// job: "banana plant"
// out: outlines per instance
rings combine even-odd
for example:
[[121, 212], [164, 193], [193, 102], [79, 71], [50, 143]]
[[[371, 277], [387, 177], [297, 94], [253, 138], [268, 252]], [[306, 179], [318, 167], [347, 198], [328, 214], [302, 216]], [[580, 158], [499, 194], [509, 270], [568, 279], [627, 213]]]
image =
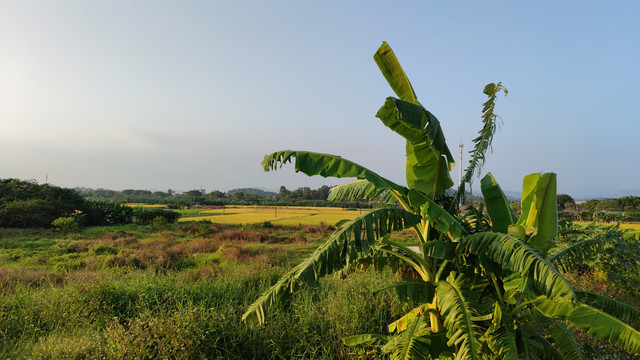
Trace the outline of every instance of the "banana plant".
[[[393, 359], [501, 359], [582, 358], [582, 352], [566, 323], [582, 328], [631, 352], [640, 352], [640, 332], [610, 314], [582, 301], [583, 294], [576, 292], [545, 255], [555, 236], [548, 205], [552, 192], [555, 205], [555, 174], [534, 174], [525, 178], [527, 209], [519, 221], [510, 209], [494, 180], [487, 188], [494, 191], [495, 200], [487, 201], [491, 221], [482, 226], [457, 212], [457, 202], [465, 188], [451, 195], [452, 182], [450, 175], [454, 162], [438, 119], [419, 102], [412, 86], [389, 45], [384, 42], [373, 57], [397, 97], [388, 97], [376, 115], [384, 125], [406, 140], [406, 185], [397, 184], [360, 165], [335, 155], [287, 150], [266, 155], [262, 163], [265, 171], [276, 170], [288, 163], [294, 163], [295, 171], [315, 176], [357, 179], [331, 189], [330, 200], [384, 199], [388, 204], [341, 223], [338, 229], [306, 259], [285, 274], [247, 309], [242, 318], [248, 324], [264, 323], [270, 314], [282, 306], [297, 289], [330, 274], [347, 274], [350, 268], [364, 263], [411, 270], [415, 276], [403, 280], [393, 286], [399, 301], [406, 303], [412, 309], [389, 325], [384, 334], [361, 334], [343, 339], [349, 345], [373, 342]], [[473, 175], [481, 166], [495, 131], [494, 101], [498, 92], [506, 90], [499, 84], [488, 84], [483, 90], [489, 99], [483, 106], [483, 125], [467, 173]], [[394, 241], [390, 234], [406, 229], [414, 229], [416, 247]], [[474, 176], [465, 176], [464, 187]]]

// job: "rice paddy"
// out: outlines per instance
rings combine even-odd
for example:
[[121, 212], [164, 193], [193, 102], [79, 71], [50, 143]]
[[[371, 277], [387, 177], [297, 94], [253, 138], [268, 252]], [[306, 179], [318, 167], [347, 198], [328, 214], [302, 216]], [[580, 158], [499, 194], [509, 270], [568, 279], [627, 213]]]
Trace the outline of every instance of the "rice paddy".
[[344, 219], [349, 219], [362, 214], [365, 210], [358, 210], [333, 207], [288, 207], [284, 206], [272, 207], [233, 206], [223, 208], [190, 210], [187, 212], [180, 211], [184, 216], [178, 221], [210, 221], [214, 223], [227, 224], [256, 224], [263, 223], [268, 221], [274, 225], [317, 225], [323, 222], [327, 224], [332, 225]]
[[[619, 223], [621, 224], [619, 226], [621, 230], [640, 231], [640, 223]], [[575, 221], [574, 223], [581, 225], [593, 224], [591, 223], [593, 222], [585, 222]], [[604, 223], [600, 222], [597, 224], [602, 225], [615, 225], [618, 223], [612, 223], [614, 222], [608, 223]]]

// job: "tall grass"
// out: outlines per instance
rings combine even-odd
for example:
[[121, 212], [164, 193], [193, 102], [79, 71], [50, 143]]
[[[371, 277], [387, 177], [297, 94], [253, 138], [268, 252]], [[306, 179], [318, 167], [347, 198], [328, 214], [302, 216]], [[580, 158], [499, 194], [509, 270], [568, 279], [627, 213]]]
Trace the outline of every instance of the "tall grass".
[[[247, 327], [239, 318], [248, 305], [277, 280], [279, 276], [314, 248], [314, 242], [323, 236], [323, 229], [285, 228], [255, 228], [245, 229], [207, 225], [210, 231], [202, 231], [201, 225], [183, 224], [159, 231], [141, 227], [92, 229], [84, 235], [69, 239], [46, 235], [35, 246], [11, 236], [3, 239], [5, 245], [0, 250], [3, 261], [0, 271], [0, 301], [0, 358], [25, 359], [287, 359], [295, 358], [322, 359], [380, 358], [374, 349], [349, 348], [342, 345], [341, 337], [366, 332], [382, 332], [392, 319], [393, 299], [390, 293], [373, 298], [371, 293], [390, 284], [394, 275], [385, 272], [357, 271], [346, 280], [324, 279], [317, 287], [305, 289], [296, 295], [289, 306], [276, 314], [263, 327]], [[25, 251], [21, 256], [10, 258], [7, 254], [17, 250]], [[295, 240], [303, 234], [309, 242]]]

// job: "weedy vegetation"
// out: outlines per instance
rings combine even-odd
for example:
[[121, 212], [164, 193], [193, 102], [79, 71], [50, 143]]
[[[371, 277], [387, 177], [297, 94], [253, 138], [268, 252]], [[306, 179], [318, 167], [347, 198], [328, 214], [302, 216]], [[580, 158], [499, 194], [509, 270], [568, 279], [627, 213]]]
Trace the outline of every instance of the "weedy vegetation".
[[0, 229], [0, 358], [23, 359], [263, 359], [306, 358], [347, 359], [368, 357], [367, 350], [350, 348], [342, 344], [341, 338], [350, 334], [379, 328], [392, 319], [395, 300], [390, 294], [372, 295], [375, 290], [391, 285], [395, 276], [389, 272], [359, 271], [346, 281], [327, 279], [312, 289], [298, 293], [286, 312], [275, 316], [269, 325], [259, 329], [248, 328], [240, 320], [243, 310], [292, 266], [305, 256], [335, 228], [325, 225], [283, 226], [264, 224], [254, 226], [214, 224], [207, 222], [168, 224], [158, 229], [152, 224], [87, 228], [68, 234], [46, 230]]

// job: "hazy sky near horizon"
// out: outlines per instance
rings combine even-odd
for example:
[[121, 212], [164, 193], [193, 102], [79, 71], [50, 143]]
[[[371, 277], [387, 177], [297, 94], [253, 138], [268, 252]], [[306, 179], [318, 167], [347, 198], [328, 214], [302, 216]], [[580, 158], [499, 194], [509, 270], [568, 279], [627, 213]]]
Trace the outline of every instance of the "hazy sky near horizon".
[[[392, 180], [404, 184], [404, 141], [374, 117], [387, 96], [394, 96], [371, 57], [383, 40], [390, 44], [404, 68], [422, 104], [440, 119], [452, 153], [458, 158], [458, 143], [464, 142], [466, 155], [481, 124], [482, 89], [486, 83], [502, 81], [510, 95], [498, 98], [495, 112], [504, 119], [483, 171], [491, 171], [505, 190], [520, 191], [524, 174], [551, 171], [558, 173], [558, 191], [578, 196], [618, 192], [640, 195], [640, 124], [637, 107], [640, 102], [640, 1], [540, 1], [527, 3], [508, 1], [400, 1], [299, 2], [295, 1], [6, 1], [0, 3], [0, 178], [33, 179], [62, 186], [118, 189], [229, 189], [245, 187], [269, 188], [332, 185], [346, 181], [295, 174], [291, 164], [276, 172], [265, 173], [259, 164], [266, 153], [286, 149], [315, 151], [340, 155], [367, 167]], [[457, 184], [458, 163], [452, 175]]]

